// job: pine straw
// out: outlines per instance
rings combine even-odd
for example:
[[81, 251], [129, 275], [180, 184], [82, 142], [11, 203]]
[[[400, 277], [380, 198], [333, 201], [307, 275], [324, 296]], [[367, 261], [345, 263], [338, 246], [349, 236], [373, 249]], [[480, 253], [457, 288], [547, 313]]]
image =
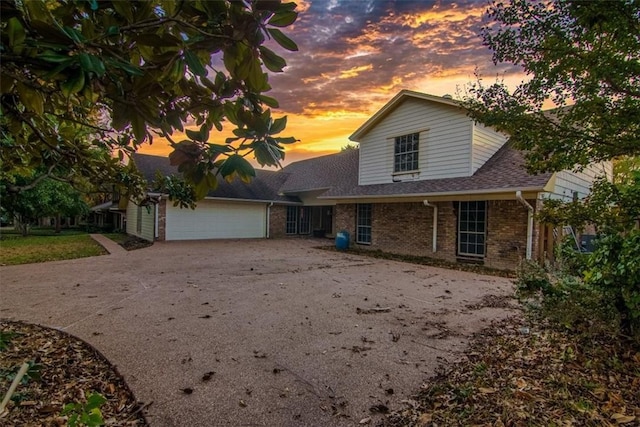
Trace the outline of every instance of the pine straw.
[[0, 321], [0, 399], [3, 398], [15, 374], [24, 362], [30, 362], [37, 367], [29, 372], [39, 375], [24, 379], [17, 389], [5, 412], [0, 415], [0, 426], [63, 426], [67, 424], [66, 418], [60, 415], [64, 405], [74, 402], [85, 403], [85, 396], [90, 392], [98, 392], [108, 400], [100, 409], [107, 426], [147, 426], [141, 407], [136, 401], [131, 391], [113, 366], [95, 349], [86, 343], [64, 332], [39, 326], [17, 322]]
[[511, 318], [496, 324], [478, 336], [461, 362], [449, 369], [441, 367], [437, 375], [424, 384], [417, 395], [406, 401], [408, 408], [389, 415], [380, 425], [389, 427], [408, 426], [640, 426], [640, 349], [627, 342], [614, 341], [610, 338], [589, 338], [573, 335], [546, 327], [524, 327], [522, 319]]

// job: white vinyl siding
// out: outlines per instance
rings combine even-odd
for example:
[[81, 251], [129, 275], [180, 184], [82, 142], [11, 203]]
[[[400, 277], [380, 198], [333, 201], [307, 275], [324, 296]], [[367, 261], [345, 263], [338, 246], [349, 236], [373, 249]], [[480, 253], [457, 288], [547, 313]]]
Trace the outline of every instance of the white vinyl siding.
[[[131, 201], [129, 201], [127, 207], [127, 218], [126, 233], [132, 235], [137, 236], [150, 241], [154, 241], [155, 217], [156, 204], [152, 204], [140, 207]], [[138, 232], [138, 226], [140, 227]]]
[[173, 206], [171, 202], [167, 202], [166, 217], [166, 240], [185, 240], [208, 239], [239, 238], [264, 238], [266, 234], [266, 204], [250, 203], [240, 203], [221, 201], [203, 200], [198, 202], [196, 209], [182, 209]]
[[394, 151], [395, 137], [419, 132], [420, 144], [418, 163], [420, 174], [412, 178], [420, 180], [440, 178], [470, 176], [470, 166], [472, 127], [464, 111], [455, 107], [417, 99], [406, 99], [360, 139], [360, 156], [359, 185], [389, 183], [393, 182], [394, 166]]
[[508, 138], [506, 135], [497, 132], [490, 128], [478, 123], [473, 123], [473, 136], [472, 153], [471, 174], [473, 174], [487, 162], [506, 142]]
[[548, 194], [549, 198], [569, 201], [573, 199], [575, 192], [579, 200], [589, 194], [592, 185], [595, 179], [600, 176], [605, 175], [610, 178], [612, 177], [612, 162], [602, 162], [604, 163], [590, 165], [580, 172], [566, 171], [556, 172], [554, 189]]

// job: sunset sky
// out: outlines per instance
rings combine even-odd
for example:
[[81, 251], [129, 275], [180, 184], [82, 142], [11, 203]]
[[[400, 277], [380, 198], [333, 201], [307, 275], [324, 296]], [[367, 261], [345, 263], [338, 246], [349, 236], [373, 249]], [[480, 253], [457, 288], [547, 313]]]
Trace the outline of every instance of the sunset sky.
[[[274, 116], [288, 115], [288, 127], [280, 136], [293, 136], [301, 140], [288, 149], [285, 163], [338, 151], [349, 142], [348, 136], [403, 88], [441, 96], [447, 94], [456, 97], [456, 92], [475, 80], [474, 72], [478, 72], [489, 84], [499, 77], [512, 87], [524, 78], [518, 69], [493, 65], [490, 51], [483, 45], [479, 34], [488, 0], [423, 0], [419, 1], [399, 0], [393, 1], [371, 0], [298, 0], [299, 19], [286, 32], [299, 46], [298, 53], [275, 49], [288, 61], [284, 73], [271, 74], [270, 83], [274, 89], [267, 94], [280, 100], [280, 109], [274, 111]], [[172, 149], [157, 139], [152, 146], [146, 145], [139, 151], [150, 154], [167, 155]]]

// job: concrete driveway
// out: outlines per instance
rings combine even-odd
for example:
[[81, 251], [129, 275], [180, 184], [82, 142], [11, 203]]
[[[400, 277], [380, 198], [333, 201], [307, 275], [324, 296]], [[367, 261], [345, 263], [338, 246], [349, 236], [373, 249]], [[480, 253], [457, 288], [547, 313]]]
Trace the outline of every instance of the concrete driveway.
[[[442, 363], [452, 362], [463, 351], [471, 334], [509, 313], [508, 309], [485, 306], [512, 292], [511, 280], [344, 254], [313, 248], [326, 241], [289, 239], [281, 240], [208, 241], [157, 243], [152, 247], [131, 252], [77, 260], [0, 267], [0, 317], [58, 327], [91, 343], [116, 365], [140, 400], [152, 403], [147, 412], [151, 426], [349, 426], [369, 417], [378, 418], [369, 409], [376, 404], [398, 409]], [[215, 372], [209, 382], [201, 379], [207, 372]], [[180, 391], [192, 387], [190, 396]]]

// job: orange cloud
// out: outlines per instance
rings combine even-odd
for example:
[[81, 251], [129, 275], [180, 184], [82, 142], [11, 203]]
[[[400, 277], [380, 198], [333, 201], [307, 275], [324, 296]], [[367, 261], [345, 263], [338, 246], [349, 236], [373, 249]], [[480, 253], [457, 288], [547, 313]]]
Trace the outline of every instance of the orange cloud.
[[357, 77], [359, 74], [365, 71], [369, 71], [373, 69], [373, 67], [371, 64], [367, 64], [369, 65], [353, 67], [350, 69], [345, 71], [341, 71], [339, 76], [337, 77], [340, 79], [345, 79]]

